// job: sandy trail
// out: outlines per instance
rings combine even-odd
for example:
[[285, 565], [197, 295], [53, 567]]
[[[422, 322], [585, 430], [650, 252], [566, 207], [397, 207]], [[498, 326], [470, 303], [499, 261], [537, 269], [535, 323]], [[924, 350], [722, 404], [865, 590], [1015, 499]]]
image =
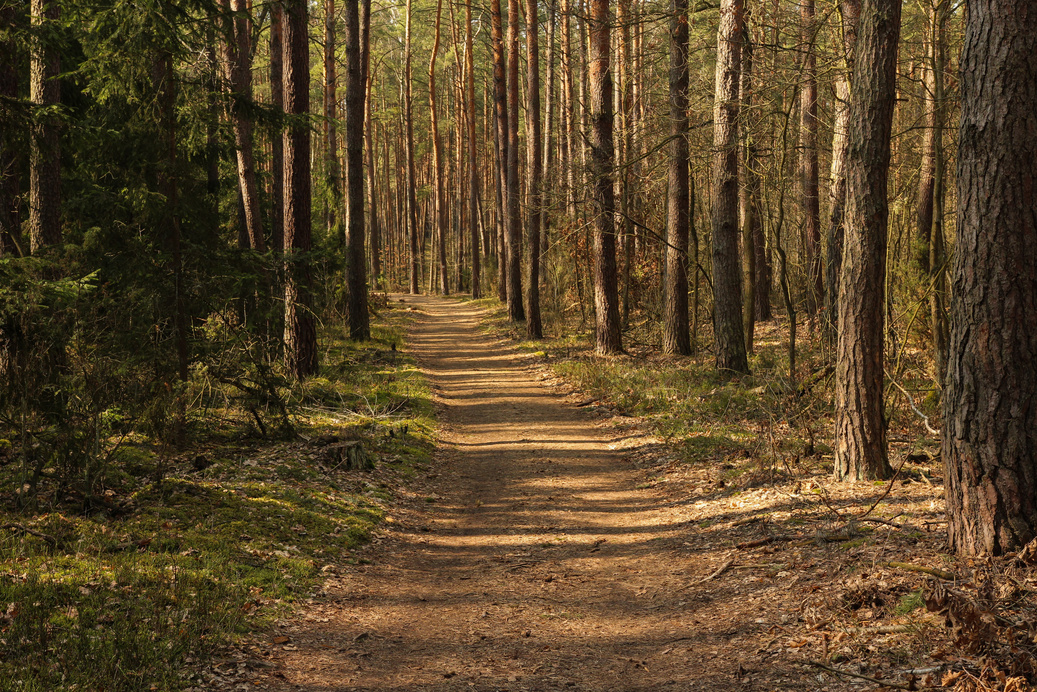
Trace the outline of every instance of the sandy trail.
[[643, 477], [628, 456], [642, 441], [603, 427], [593, 416], [544, 386], [518, 353], [478, 329], [478, 308], [439, 298], [405, 296], [420, 311], [411, 333], [411, 346], [430, 379], [441, 408], [442, 443], [431, 496], [415, 498], [387, 539], [364, 554], [372, 561], [331, 579], [326, 598], [288, 628], [293, 642], [282, 655], [283, 690], [707, 690], [764, 689], [762, 680], [744, 668], [765, 626], [743, 624], [752, 614], [734, 605], [736, 589], [720, 579], [698, 588], [694, 582], [720, 564], [728, 549], [687, 548], [689, 528], [678, 504], [652, 489], [637, 488]]

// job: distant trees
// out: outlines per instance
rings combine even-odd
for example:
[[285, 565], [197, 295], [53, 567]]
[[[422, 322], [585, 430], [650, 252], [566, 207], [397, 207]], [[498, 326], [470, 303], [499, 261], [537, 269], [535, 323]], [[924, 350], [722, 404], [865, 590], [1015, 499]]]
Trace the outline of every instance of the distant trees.
[[30, 4], [31, 19], [35, 32], [31, 39], [30, 76], [30, 101], [37, 109], [33, 119], [30, 140], [29, 193], [29, 227], [30, 251], [34, 253], [46, 246], [57, 245], [62, 241], [61, 222], [61, 145], [59, 131], [59, 115], [54, 111], [60, 102], [60, 85], [59, 76], [61, 61], [58, 26], [61, 12], [59, 0], [32, 0]]

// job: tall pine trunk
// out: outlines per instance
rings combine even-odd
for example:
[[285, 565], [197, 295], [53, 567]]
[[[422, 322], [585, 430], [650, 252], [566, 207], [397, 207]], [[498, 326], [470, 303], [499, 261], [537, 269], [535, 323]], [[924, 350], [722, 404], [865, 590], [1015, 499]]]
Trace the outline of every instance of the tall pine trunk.
[[803, 220], [803, 231], [808, 265], [808, 313], [812, 327], [815, 314], [823, 303], [824, 279], [822, 268], [819, 193], [817, 76], [815, 5], [814, 0], [800, 0], [801, 22], [801, 42], [803, 53], [803, 65], [800, 89], [800, 183]]
[[61, 243], [61, 150], [58, 118], [52, 113], [42, 113], [42, 109], [57, 106], [60, 101], [60, 52], [56, 43], [56, 34], [60, 16], [59, 0], [30, 0], [31, 21], [36, 32], [31, 39], [30, 66], [30, 100], [36, 109], [30, 133], [29, 204], [29, 222], [30, 252], [35, 253], [43, 247]]
[[522, 229], [520, 203], [519, 142], [519, 27], [520, 20], [519, 0], [508, 0], [507, 53], [507, 180], [507, 200], [505, 241], [507, 260], [507, 305], [511, 321], [521, 321], [525, 319], [523, 303], [521, 268], [522, 262]]
[[412, 43], [411, 36], [412, 0], [407, 0], [406, 4], [404, 85], [404, 113], [406, 133], [406, 221], [409, 250], [409, 282], [411, 295], [420, 293], [419, 273], [418, 214], [416, 195], [416, 177], [414, 153], [412, 82]]
[[475, 118], [475, 78], [474, 69], [472, 15], [472, 0], [466, 0], [465, 66], [466, 108], [466, 130], [467, 134], [469, 186], [468, 215], [470, 240], [471, 286], [472, 297], [476, 299], [482, 297], [478, 198], [479, 182]]
[[538, 4], [536, 0], [526, 0], [527, 90], [526, 108], [527, 158], [526, 178], [527, 208], [526, 217], [527, 223], [528, 275], [526, 313], [527, 325], [527, 336], [531, 339], [541, 339], [543, 335], [540, 306], [540, 239], [543, 196], [542, 141], [541, 122], [539, 46]]
[[346, 71], [345, 118], [346, 135], [346, 181], [348, 198], [346, 231], [348, 296], [347, 301], [347, 320], [351, 339], [366, 340], [370, 338], [366, 268], [364, 188], [365, 169], [364, 162], [364, 125], [367, 82], [364, 67], [360, 22], [360, 0], [344, 0]]

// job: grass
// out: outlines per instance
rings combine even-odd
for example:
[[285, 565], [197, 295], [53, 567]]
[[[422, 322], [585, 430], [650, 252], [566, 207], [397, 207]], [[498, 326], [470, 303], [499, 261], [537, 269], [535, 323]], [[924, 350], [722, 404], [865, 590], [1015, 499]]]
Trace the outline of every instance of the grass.
[[[130, 438], [106, 461], [102, 504], [92, 504], [56, 483], [42, 486], [33, 511], [0, 511], [0, 668], [0, 690], [37, 691], [66, 690], [178, 690], [192, 685], [191, 671], [244, 634], [266, 627], [317, 588], [327, 565], [358, 560], [354, 553], [385, 517], [384, 501], [391, 495], [391, 479], [408, 477], [431, 460], [433, 425], [429, 390], [413, 363], [386, 345], [403, 343], [403, 316], [386, 313], [368, 344], [331, 340], [320, 376], [284, 392], [298, 437], [283, 441], [257, 440], [246, 427], [248, 415], [232, 426], [233, 410], [209, 409], [192, 427], [210, 433], [196, 449], [175, 454], [142, 438]], [[374, 473], [335, 467], [320, 454], [324, 438], [355, 441], [378, 467]], [[13, 487], [19, 472], [13, 460], [0, 468], [5, 487]]]

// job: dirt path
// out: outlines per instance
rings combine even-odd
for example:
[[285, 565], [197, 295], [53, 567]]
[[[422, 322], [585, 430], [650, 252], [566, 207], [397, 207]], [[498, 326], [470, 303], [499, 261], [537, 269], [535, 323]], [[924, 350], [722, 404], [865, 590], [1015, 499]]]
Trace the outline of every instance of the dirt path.
[[[278, 654], [284, 679], [276, 689], [329, 690], [691, 690], [804, 689], [811, 686], [794, 669], [759, 669], [761, 647], [781, 615], [755, 609], [741, 579], [698, 581], [722, 565], [731, 549], [692, 539], [687, 505], [646, 486], [631, 457], [646, 441], [607, 426], [540, 382], [519, 354], [478, 330], [479, 312], [471, 306], [437, 298], [405, 297], [421, 313], [411, 333], [411, 346], [431, 380], [441, 407], [442, 442], [440, 464], [428, 495], [416, 497], [399, 514], [389, 537], [364, 553], [371, 562], [330, 579], [325, 599], [283, 630], [290, 641]], [[780, 578], [766, 588], [785, 589]]]

